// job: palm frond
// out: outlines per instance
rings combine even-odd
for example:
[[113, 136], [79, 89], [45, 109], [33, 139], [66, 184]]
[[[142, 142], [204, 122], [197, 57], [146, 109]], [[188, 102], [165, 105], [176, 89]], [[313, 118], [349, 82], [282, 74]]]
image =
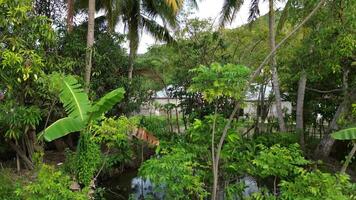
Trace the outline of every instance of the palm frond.
[[259, 4], [259, 0], [252, 0], [251, 3], [249, 11], [249, 14], [248, 21], [251, 22], [255, 21], [259, 16], [260, 15]]
[[284, 25], [287, 20], [289, 14], [289, 10], [292, 5], [292, 0], [288, 0], [283, 10], [280, 18], [278, 22], [277, 29], [277, 33], [278, 33], [283, 29]]
[[347, 128], [349, 129], [344, 129], [336, 132], [332, 134], [332, 137], [337, 140], [356, 140], [356, 128]]
[[166, 0], [144, 0], [142, 5], [142, 9], [147, 16], [153, 19], [157, 17], [161, 17], [159, 18], [165, 23], [173, 27], [175, 27], [177, 23], [177, 13], [173, 10], [172, 10], [171, 6], [164, 2], [163, 3], [161, 2]]
[[62, 103], [69, 117], [81, 119], [79, 120], [84, 121], [87, 119], [87, 115], [90, 108], [90, 105], [89, 100], [87, 95], [83, 90], [81, 86], [76, 79], [72, 76], [67, 76], [62, 79], [61, 91], [59, 96]]
[[237, 12], [241, 7], [244, 1], [242, 0], [225, 0], [221, 11], [220, 22], [220, 26], [224, 27], [226, 23], [231, 23], [235, 17], [235, 16]]
[[165, 0], [165, 3], [170, 7], [173, 12], [173, 13], [177, 13], [182, 7], [184, 2], [184, 0]]
[[58, 120], [45, 129], [40, 135], [40, 138], [43, 134], [45, 140], [49, 142], [64, 136], [70, 133], [80, 131], [85, 127], [85, 123], [77, 118], [67, 117]]
[[123, 99], [125, 92], [123, 88], [118, 88], [108, 93], [92, 106], [91, 113], [91, 119], [95, 119], [99, 117], [103, 114], [109, 110], [116, 104]]
[[146, 31], [152, 35], [155, 38], [161, 41], [172, 42], [174, 41], [173, 37], [170, 35], [169, 31], [166, 27], [162, 26], [155, 21], [147, 18], [146, 17], [142, 17], [142, 24]]

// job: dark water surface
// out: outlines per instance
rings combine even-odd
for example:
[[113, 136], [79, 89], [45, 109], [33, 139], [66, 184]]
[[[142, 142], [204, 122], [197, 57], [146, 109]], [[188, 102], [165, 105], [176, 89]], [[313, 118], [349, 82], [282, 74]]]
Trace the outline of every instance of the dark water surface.
[[131, 187], [131, 180], [137, 176], [137, 170], [135, 169], [127, 169], [121, 174], [112, 176], [107, 180], [102, 183], [102, 186], [106, 188], [105, 197], [108, 200], [127, 200], [132, 192]]

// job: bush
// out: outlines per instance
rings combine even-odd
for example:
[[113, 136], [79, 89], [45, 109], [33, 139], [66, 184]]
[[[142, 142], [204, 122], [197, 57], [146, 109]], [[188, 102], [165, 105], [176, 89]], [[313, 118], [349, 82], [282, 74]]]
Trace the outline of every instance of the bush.
[[257, 167], [257, 171], [258, 175], [262, 177], [273, 176], [282, 177], [286, 177], [300, 173], [303, 169], [299, 166], [305, 165], [309, 163], [302, 155], [300, 148], [298, 144], [293, 144], [286, 147], [282, 147], [278, 144], [277, 144], [269, 148], [264, 147], [266, 146], [261, 145], [261, 150], [259, 154], [252, 162]]
[[194, 162], [195, 158], [195, 155], [187, 151], [182, 148], [173, 148], [173, 150], [167, 154], [159, 158], [153, 158], [144, 162], [139, 171], [139, 174], [143, 177], [147, 178], [153, 182], [157, 186], [162, 186], [157, 189], [162, 189], [165, 194], [165, 199], [203, 199], [207, 196], [207, 192], [204, 188], [204, 184], [201, 179], [198, 163]]
[[351, 184], [348, 176], [339, 174], [335, 175], [318, 171], [313, 172], [306, 172], [299, 176], [292, 182], [282, 181], [280, 185], [282, 193], [280, 197], [284, 200], [318, 200], [322, 199], [333, 200], [349, 200], [356, 199], [355, 184]]
[[0, 171], [0, 199], [5, 200], [19, 200], [20, 198], [16, 196], [15, 192], [19, 185], [19, 184], [15, 182], [17, 181], [12, 174], [14, 172], [12, 172], [8, 170], [4, 170]]
[[298, 135], [294, 133], [273, 133], [267, 134], [260, 135], [254, 138], [254, 142], [257, 144], [262, 144], [265, 146], [270, 147], [276, 144], [278, 144], [281, 146], [288, 146], [291, 144], [298, 143]]
[[85, 186], [89, 186], [91, 181], [93, 178], [101, 162], [101, 151], [99, 145], [94, 142], [91, 138], [91, 136], [87, 133], [83, 133], [80, 138], [79, 143], [77, 148], [77, 152], [75, 160], [76, 165], [76, 174], [79, 182]]
[[80, 192], [74, 192], [70, 190], [71, 181], [70, 177], [64, 174], [60, 171], [56, 170], [52, 167], [47, 165], [42, 165], [38, 173], [36, 180], [23, 187], [16, 190], [17, 195], [19, 199], [34, 200], [74, 200], [72, 199], [79, 200], [88, 200], [87, 195], [88, 190], [86, 188]]

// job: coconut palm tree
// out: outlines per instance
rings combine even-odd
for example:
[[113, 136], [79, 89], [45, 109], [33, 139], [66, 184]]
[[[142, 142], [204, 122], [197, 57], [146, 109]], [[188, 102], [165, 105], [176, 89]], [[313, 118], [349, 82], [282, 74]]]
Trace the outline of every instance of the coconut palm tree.
[[[275, 94], [275, 99], [277, 116], [279, 124], [280, 131], [285, 132], [286, 130], [285, 122], [283, 117], [282, 106], [281, 107], [282, 102], [281, 98], [279, 82], [277, 69], [276, 67], [277, 63], [275, 54], [274, 52], [270, 59], [271, 68], [272, 72], [272, 79], [273, 87]], [[243, 0], [225, 0], [221, 13], [220, 24], [224, 26], [226, 22], [231, 22], [234, 18], [237, 12], [240, 8], [244, 2]], [[271, 51], [275, 49], [276, 44], [275, 37], [275, 13], [274, 6], [275, 0], [269, 0], [269, 43]], [[254, 21], [259, 15], [259, 4], [260, 0], [251, 0], [250, 9], [249, 21]]]
[[[275, 92], [276, 104], [277, 115], [279, 123], [280, 131], [286, 131], [281, 106], [281, 100], [277, 69], [276, 68], [275, 48], [275, 19], [274, 4], [274, 0], [269, 0], [269, 41], [271, 52], [273, 53], [270, 59], [271, 61], [272, 77], [273, 87]], [[244, 3], [244, 0], [225, 0], [221, 12], [220, 25], [224, 27], [227, 22], [231, 22], [235, 19], [236, 14]], [[219, 151], [221, 147], [216, 150], [216, 155], [213, 148], [213, 154], [212, 158], [213, 162], [213, 181], [212, 200], [217, 200], [217, 193], [219, 172], [218, 165], [220, 157]], [[250, 9], [249, 22], [254, 21], [259, 15], [259, 0], [251, 0]]]

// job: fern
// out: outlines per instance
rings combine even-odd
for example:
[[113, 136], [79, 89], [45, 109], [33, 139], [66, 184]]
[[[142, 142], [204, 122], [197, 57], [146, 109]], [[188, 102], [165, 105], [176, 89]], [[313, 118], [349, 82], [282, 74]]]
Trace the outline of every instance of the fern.
[[90, 105], [89, 100], [87, 95], [83, 90], [81, 86], [76, 79], [72, 76], [68, 76], [64, 78], [63, 77], [61, 88], [60, 99], [64, 106], [65, 110], [67, 113], [69, 117], [75, 118], [79, 118], [83, 122], [87, 119], [88, 115], [87, 114], [90, 108]]
[[124, 90], [123, 88], [118, 88], [108, 93], [92, 106], [91, 111], [91, 119], [95, 119], [99, 117], [103, 114], [109, 110], [116, 104], [120, 101], [121, 101], [124, 96], [125, 91]]
[[352, 128], [350, 128], [341, 130], [336, 132], [332, 134], [332, 137], [337, 140], [356, 140], [356, 127]]

